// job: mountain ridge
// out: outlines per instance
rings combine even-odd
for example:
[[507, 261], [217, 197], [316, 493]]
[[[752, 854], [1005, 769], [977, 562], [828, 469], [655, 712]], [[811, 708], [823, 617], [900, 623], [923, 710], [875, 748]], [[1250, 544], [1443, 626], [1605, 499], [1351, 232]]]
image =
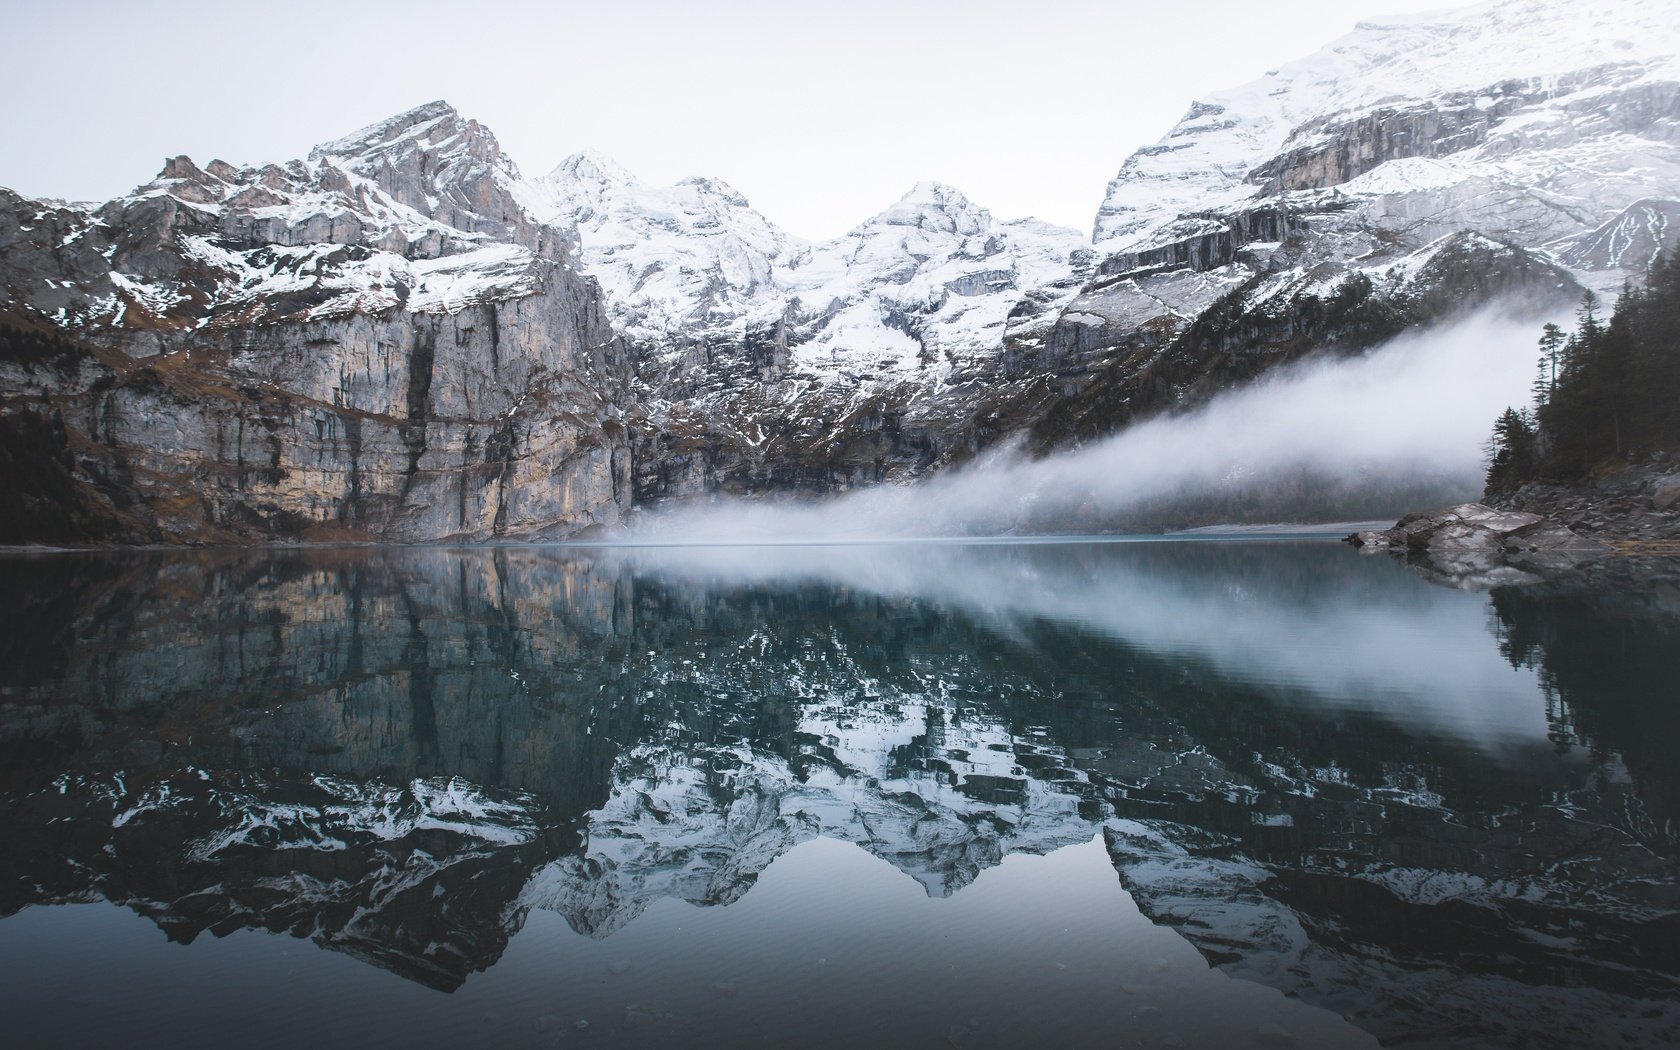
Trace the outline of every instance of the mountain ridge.
[[[719, 494], [830, 493], [884, 481], [912, 481], [1011, 442], [1036, 455], [1072, 447], [1161, 412], [1181, 411], [1291, 359], [1371, 349], [1399, 331], [1502, 302], [1533, 314], [1562, 309], [1586, 287], [1610, 293], [1670, 244], [1680, 187], [1680, 40], [1651, 0], [1621, 0], [1585, 12], [1542, 0], [1501, 0], [1441, 16], [1374, 22], [1252, 84], [1205, 96], [1159, 143], [1138, 149], [1121, 167], [1088, 237], [1035, 219], [1000, 220], [947, 184], [926, 180], [837, 238], [805, 243], [774, 224], [724, 181], [700, 175], [653, 187], [599, 153], [578, 152], [546, 175], [525, 179], [488, 128], [435, 100], [316, 146], [306, 158], [249, 168], [173, 157], [155, 179], [91, 210], [0, 193], [0, 305], [26, 331], [43, 324], [88, 347], [69, 375], [0, 358], [13, 461], [56, 459], [92, 501], [126, 506], [119, 532], [149, 540], [290, 535], [401, 539], [561, 535], [618, 524], [638, 504]], [[371, 420], [380, 436], [351, 436]]]

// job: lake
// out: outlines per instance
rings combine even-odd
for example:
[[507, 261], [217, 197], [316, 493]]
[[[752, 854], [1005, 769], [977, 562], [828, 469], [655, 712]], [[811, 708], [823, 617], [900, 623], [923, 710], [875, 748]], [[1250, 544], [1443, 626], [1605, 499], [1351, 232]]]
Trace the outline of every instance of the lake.
[[1157, 541], [741, 547], [506, 547], [71, 553], [0, 557], [0, 997], [10, 1046], [1114, 1047], [1651, 1046], [1680, 1038], [1680, 563], [1626, 558], [1540, 581], [1469, 591], [1318, 537]]

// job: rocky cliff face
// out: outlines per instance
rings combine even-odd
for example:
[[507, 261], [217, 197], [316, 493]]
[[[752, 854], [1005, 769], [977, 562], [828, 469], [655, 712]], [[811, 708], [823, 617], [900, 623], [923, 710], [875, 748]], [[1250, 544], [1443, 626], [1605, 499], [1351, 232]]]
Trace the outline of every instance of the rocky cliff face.
[[[564, 533], [616, 521], [629, 506], [629, 447], [624, 420], [632, 371], [591, 282], [576, 273], [566, 235], [534, 223], [513, 196], [518, 174], [487, 131], [436, 102], [316, 149], [307, 160], [244, 170], [174, 158], [155, 181], [96, 209], [42, 204], [0, 192], [0, 246], [8, 343], [23, 347], [49, 326], [62, 338], [49, 356], [13, 352], [0, 359], [8, 462], [54, 461], [88, 504], [84, 534], [38, 533], [23, 521], [8, 539], [222, 540], [279, 537], [409, 540]], [[28, 496], [40, 486], [15, 472], [9, 481]]]
[[842, 237], [813, 245], [786, 234], [715, 178], [649, 187], [601, 156], [580, 153], [543, 178], [523, 180], [486, 129], [435, 102], [316, 149], [306, 159], [248, 170], [175, 158], [153, 182], [96, 209], [0, 194], [0, 277], [8, 352], [0, 356], [0, 467], [27, 509], [2, 513], [7, 539], [439, 538], [560, 535], [617, 522], [633, 503], [725, 492], [828, 491], [920, 476], [1011, 441], [1037, 454], [1090, 441], [1151, 415], [1183, 409], [1292, 359], [1367, 350], [1403, 330], [1495, 304], [1520, 312], [1556, 311], [1588, 287], [1612, 291], [1672, 242], [1680, 201], [1680, 41], [1664, 4], [1646, 0], [1573, 7], [1547, 0], [1502, 0], [1442, 15], [1367, 23], [1320, 52], [1197, 103], [1161, 142], [1136, 151], [1110, 185], [1091, 238], [1031, 220], [1001, 221], [951, 187], [927, 182]]

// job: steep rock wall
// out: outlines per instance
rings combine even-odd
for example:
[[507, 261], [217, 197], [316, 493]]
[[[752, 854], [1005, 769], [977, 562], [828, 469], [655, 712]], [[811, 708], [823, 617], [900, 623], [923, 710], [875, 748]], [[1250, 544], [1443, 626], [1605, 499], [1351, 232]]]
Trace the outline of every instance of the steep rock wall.
[[568, 535], [617, 522], [632, 503], [628, 423], [634, 363], [607, 320], [596, 284], [576, 271], [566, 235], [531, 222], [507, 189], [513, 174], [486, 132], [435, 103], [316, 150], [309, 161], [252, 170], [175, 158], [156, 181], [93, 212], [0, 194], [0, 277], [7, 293], [0, 370], [0, 463], [21, 503], [66, 511], [0, 515], [0, 542], [225, 542], [273, 539], [422, 541]]

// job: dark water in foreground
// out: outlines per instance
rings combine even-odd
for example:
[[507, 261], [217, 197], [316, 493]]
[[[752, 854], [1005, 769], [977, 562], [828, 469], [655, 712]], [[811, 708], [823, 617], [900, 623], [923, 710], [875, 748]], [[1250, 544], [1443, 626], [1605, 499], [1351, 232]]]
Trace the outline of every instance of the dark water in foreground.
[[665, 550], [526, 548], [87, 555], [0, 558], [0, 1009], [9, 1046], [1070, 1046], [1369, 1047], [1377, 1045], [1645, 1046], [1680, 1040], [1680, 566], [1621, 561], [1594, 575], [1476, 594], [1435, 585], [1391, 561], [1321, 542], [1230, 542]]

